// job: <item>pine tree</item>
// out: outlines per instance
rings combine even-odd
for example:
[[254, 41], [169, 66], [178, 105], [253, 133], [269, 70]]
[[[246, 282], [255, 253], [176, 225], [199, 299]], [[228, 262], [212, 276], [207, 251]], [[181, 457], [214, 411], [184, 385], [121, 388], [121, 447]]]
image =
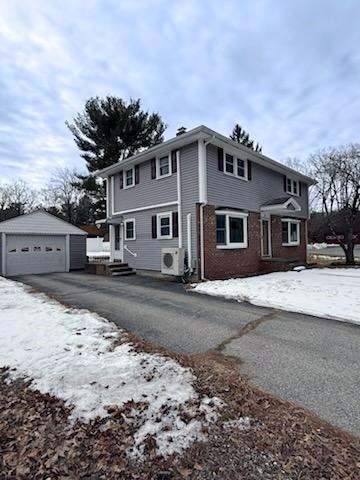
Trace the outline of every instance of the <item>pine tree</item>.
[[128, 103], [118, 97], [108, 96], [104, 98], [90, 98], [86, 103], [83, 113], [79, 113], [74, 119], [72, 123], [66, 122], [66, 126], [70, 129], [81, 156], [85, 160], [89, 175], [79, 177], [79, 188], [83, 189], [94, 200], [94, 212], [96, 219], [105, 215], [105, 198], [103, 188], [95, 179], [94, 172], [107, 167], [131, 156], [142, 150], [163, 142], [163, 136], [166, 126], [158, 113], [149, 113], [141, 109], [140, 99], [135, 100], [131, 99]]
[[231, 132], [230, 138], [234, 141], [247, 147], [255, 151], [260, 153], [262, 151], [262, 147], [257, 142], [255, 145], [255, 141], [251, 139], [250, 138], [249, 134], [238, 124], [236, 124], [233, 129], [232, 134]]

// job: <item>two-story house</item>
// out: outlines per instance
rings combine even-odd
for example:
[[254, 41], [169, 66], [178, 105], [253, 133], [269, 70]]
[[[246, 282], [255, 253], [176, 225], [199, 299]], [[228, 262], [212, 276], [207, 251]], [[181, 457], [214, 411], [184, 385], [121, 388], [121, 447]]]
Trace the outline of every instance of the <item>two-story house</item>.
[[283, 269], [297, 262], [306, 263], [308, 204], [308, 187], [313, 183], [312, 179], [259, 153], [255, 152], [204, 126], [200, 126], [100, 171], [98, 175], [105, 179], [107, 184], [107, 222], [110, 226], [111, 261], [119, 260], [138, 270], [161, 271], [161, 249], [171, 247], [180, 247], [185, 253], [186, 271], [198, 279], [218, 279]]

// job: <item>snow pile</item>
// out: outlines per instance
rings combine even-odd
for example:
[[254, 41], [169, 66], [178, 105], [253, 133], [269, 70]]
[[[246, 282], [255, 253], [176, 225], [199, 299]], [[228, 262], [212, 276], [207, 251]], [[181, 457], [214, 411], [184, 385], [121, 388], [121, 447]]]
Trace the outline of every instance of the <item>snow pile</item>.
[[[107, 406], [121, 406], [130, 401], [139, 402], [148, 402], [148, 407], [138, 410], [139, 428], [135, 436], [135, 455], [142, 454], [144, 438], [150, 433], [156, 438], [158, 454], [168, 455], [188, 447], [192, 442], [203, 438], [202, 426], [216, 417], [216, 406], [220, 404], [216, 399], [200, 398], [193, 387], [194, 377], [190, 369], [186, 369], [176, 362], [164, 356], [135, 351], [130, 343], [123, 343], [115, 347], [114, 340], [119, 338], [119, 330], [111, 323], [96, 315], [84, 310], [69, 309], [41, 294], [33, 294], [23, 285], [0, 277], [0, 366], [7, 366], [12, 369], [10, 373], [12, 378], [27, 378], [33, 380], [31, 386], [43, 393], [49, 393], [64, 400], [69, 406], [73, 406], [71, 420], [88, 421], [95, 418], [108, 416]], [[182, 420], [185, 412], [188, 420]]]
[[318, 250], [325, 249], [329, 247], [337, 247], [340, 245], [338, 244], [330, 244], [323, 242], [324, 243], [320, 243], [308, 244], [308, 248]]
[[199, 293], [223, 297], [240, 301], [248, 301], [255, 305], [274, 308], [348, 322], [360, 324], [360, 269], [353, 269], [338, 268], [334, 269], [319, 269], [272, 273], [255, 277], [220, 281], [211, 281], [195, 285], [194, 290]]

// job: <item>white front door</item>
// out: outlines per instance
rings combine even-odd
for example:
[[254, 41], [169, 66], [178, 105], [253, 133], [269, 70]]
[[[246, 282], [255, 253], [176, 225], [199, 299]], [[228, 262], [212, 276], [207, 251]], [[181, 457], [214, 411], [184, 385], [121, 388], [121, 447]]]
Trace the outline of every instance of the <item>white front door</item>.
[[123, 261], [123, 225], [118, 224], [120, 225], [114, 225], [114, 256], [113, 260], [119, 261]]
[[263, 257], [271, 257], [271, 230], [270, 219], [264, 219], [264, 217], [261, 221], [261, 253]]

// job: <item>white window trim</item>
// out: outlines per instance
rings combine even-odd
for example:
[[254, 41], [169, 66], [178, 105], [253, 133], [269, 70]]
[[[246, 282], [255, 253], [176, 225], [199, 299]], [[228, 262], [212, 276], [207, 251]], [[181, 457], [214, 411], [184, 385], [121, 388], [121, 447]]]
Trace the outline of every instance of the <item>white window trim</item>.
[[[126, 241], [129, 241], [136, 240], [136, 222], [135, 218], [130, 218], [132, 219], [126, 219], [124, 222], [124, 236]], [[131, 238], [127, 237], [127, 224], [132, 222], [133, 224], [133, 235], [135, 235]]]
[[[286, 218], [288, 219], [281, 219], [282, 223], [287, 223], [288, 225], [288, 240], [291, 239], [291, 234], [290, 236], [291, 230], [291, 226], [290, 228], [291, 223], [296, 224], [297, 226], [297, 241], [290, 241], [283, 243], [282, 241], [282, 246], [299, 246], [300, 244], [300, 225], [301, 221], [296, 219], [292, 219]], [[282, 231], [281, 234], [282, 236]]]
[[[248, 159], [240, 158], [237, 154], [229, 152], [224, 150], [223, 153], [223, 173], [226, 175], [237, 178], [244, 181], [248, 181]], [[234, 172], [232, 173], [226, 171], [226, 154], [230, 155], [233, 157], [234, 161]], [[244, 161], [244, 165], [245, 175], [244, 177], [238, 175], [237, 170], [238, 172], [238, 168], [237, 161], [239, 159], [243, 161]]]
[[165, 156], [167, 155], [163, 155], [156, 157], [156, 180], [168, 177], [172, 175], [172, 170], [171, 153], [170, 153], [166, 156], [168, 157], [169, 167], [169, 173], [162, 175], [160, 175], [160, 159], [167, 157]]
[[[123, 172], [123, 187], [124, 189], [128, 189], [134, 187], [135, 185], [135, 167], [130, 167], [132, 168], [127, 169], [124, 171]], [[130, 185], [126, 185], [126, 173], [131, 170], [132, 172], [132, 184]]]
[[[290, 177], [286, 176], [286, 193], [299, 197], [300, 196], [299, 189], [300, 187], [299, 182], [300, 184], [299, 180], [296, 180]], [[297, 193], [294, 193], [294, 181], [297, 185]], [[291, 180], [291, 188], [289, 191], [288, 186], [288, 180]]]
[[[216, 245], [216, 249], [241, 249], [248, 248], [248, 214], [243, 212], [224, 210], [215, 211], [215, 215], [225, 215], [226, 245]], [[230, 217], [234, 218], [241, 218], [245, 221], [243, 222], [244, 228], [244, 242], [232, 243], [230, 241]]]
[[[172, 212], [163, 212], [157, 214], [157, 238], [160, 239], [172, 239], [173, 237]], [[166, 218], [168, 217], [169, 218], [170, 234], [168, 235], [161, 235], [161, 218]]]

